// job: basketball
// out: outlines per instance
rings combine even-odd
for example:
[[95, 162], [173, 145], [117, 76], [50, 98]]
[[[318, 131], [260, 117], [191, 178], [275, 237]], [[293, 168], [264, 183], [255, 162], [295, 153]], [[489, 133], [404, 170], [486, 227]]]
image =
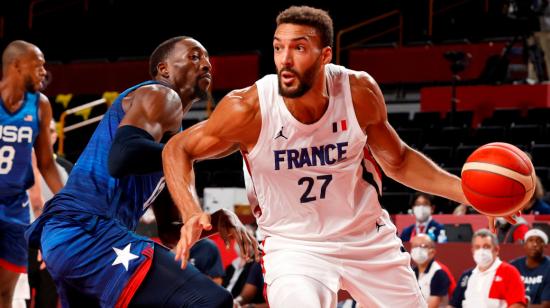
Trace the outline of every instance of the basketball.
[[480, 213], [491, 216], [507, 216], [518, 212], [532, 196], [536, 185], [536, 180], [534, 168], [528, 156], [522, 150], [510, 144], [498, 142], [484, 145], [475, 150], [467, 159], [462, 170], [462, 188], [469, 203]]

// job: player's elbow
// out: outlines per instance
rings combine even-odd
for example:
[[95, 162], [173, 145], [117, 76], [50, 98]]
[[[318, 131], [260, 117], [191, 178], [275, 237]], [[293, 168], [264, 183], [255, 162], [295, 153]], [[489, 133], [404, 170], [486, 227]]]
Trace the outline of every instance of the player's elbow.
[[161, 154], [164, 145], [156, 142], [149, 133], [142, 129], [127, 125], [129, 126], [123, 126], [118, 129], [110, 149], [108, 159], [108, 167], [109, 173], [112, 177], [119, 178], [129, 175], [140, 175], [162, 171]]

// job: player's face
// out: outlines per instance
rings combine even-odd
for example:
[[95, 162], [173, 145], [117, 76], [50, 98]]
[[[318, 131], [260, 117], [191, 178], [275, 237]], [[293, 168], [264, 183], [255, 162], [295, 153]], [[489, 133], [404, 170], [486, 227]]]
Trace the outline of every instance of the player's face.
[[532, 236], [527, 239], [527, 240], [524, 245], [527, 257], [536, 258], [543, 256], [544, 245], [544, 242], [540, 237], [536, 236]]
[[20, 65], [21, 73], [25, 90], [26, 91], [34, 93], [42, 89], [43, 87], [46, 75], [46, 71], [44, 67], [45, 61], [44, 56], [38, 48], [34, 47], [30, 49], [30, 51], [21, 58]]
[[170, 77], [175, 86], [179, 90], [181, 97], [188, 97], [192, 99], [199, 98], [206, 98], [208, 94], [208, 90], [212, 82], [211, 69], [208, 53], [204, 47], [197, 41], [193, 39], [185, 39], [176, 44], [173, 51], [167, 60], [170, 71]]
[[292, 98], [300, 97], [306, 93], [312, 87], [324, 64], [330, 62], [330, 47], [320, 48], [320, 39], [316, 29], [309, 26], [290, 24], [282, 24], [277, 27], [273, 40], [274, 60], [277, 71], [279, 87], [279, 92], [282, 96]]

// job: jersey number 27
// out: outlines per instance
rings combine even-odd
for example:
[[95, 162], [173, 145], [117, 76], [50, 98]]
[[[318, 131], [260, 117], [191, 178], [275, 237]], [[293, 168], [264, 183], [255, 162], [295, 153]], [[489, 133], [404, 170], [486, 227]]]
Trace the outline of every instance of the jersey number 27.
[[318, 198], [314, 195], [311, 195], [312, 190], [314, 185], [316, 181], [314, 180], [322, 180], [323, 182], [321, 185], [320, 194], [319, 198], [324, 199], [326, 194], [326, 190], [329, 184], [332, 180], [332, 175], [320, 175], [315, 178], [309, 177], [303, 177], [298, 180], [298, 184], [301, 185], [307, 184], [306, 188], [303, 194], [300, 199], [300, 203], [305, 203], [314, 201]]

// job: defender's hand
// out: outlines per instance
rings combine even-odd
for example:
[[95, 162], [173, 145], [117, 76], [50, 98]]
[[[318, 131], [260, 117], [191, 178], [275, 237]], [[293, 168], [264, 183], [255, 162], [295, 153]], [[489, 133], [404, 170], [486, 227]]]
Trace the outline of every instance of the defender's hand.
[[184, 269], [187, 265], [189, 257], [189, 252], [191, 247], [201, 238], [201, 234], [203, 230], [208, 231], [212, 229], [212, 226], [210, 222], [210, 215], [206, 213], [200, 213], [190, 217], [184, 224], [181, 229], [180, 233], [180, 238], [176, 246], [175, 257], [176, 262], [181, 260], [181, 268]]
[[231, 239], [235, 239], [239, 245], [240, 251], [240, 257], [247, 262], [253, 257], [255, 261], [259, 262], [258, 242], [248, 229], [244, 226], [235, 213], [224, 209], [221, 209], [212, 214], [212, 220], [214, 224], [216, 224], [218, 230], [221, 237], [224, 241], [226, 248], [230, 246]]

